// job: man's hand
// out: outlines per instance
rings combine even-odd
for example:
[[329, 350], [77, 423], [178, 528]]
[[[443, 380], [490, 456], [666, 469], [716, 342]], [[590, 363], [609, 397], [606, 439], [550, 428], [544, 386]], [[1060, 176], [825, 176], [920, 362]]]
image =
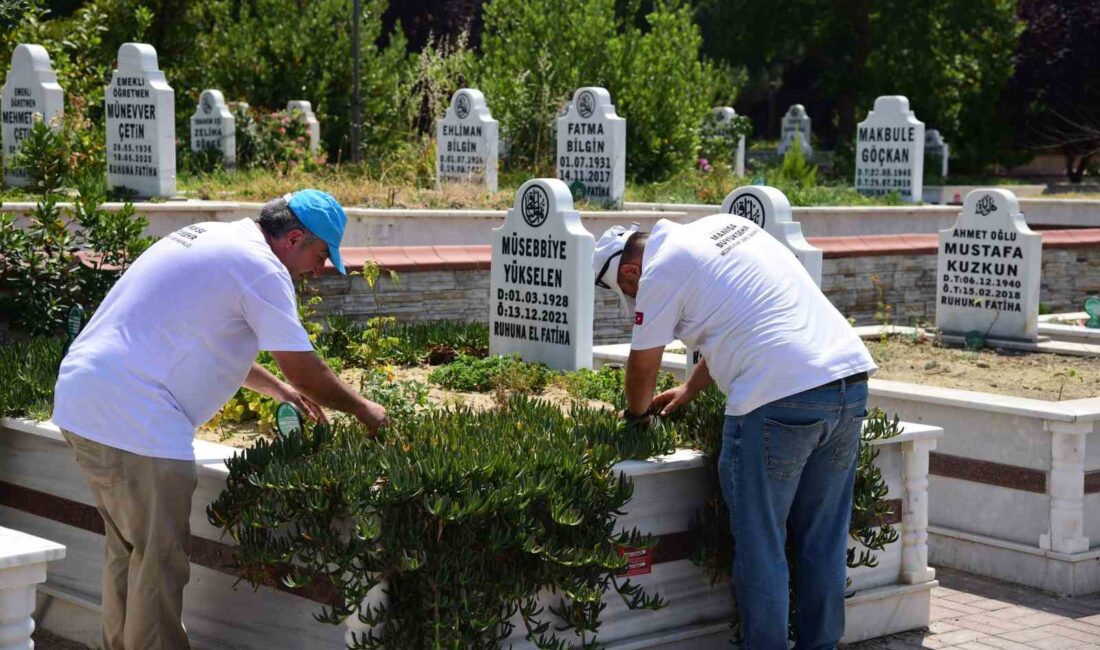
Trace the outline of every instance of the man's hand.
[[299, 411], [307, 416], [312, 421], [327, 424], [329, 420], [321, 407], [311, 400], [302, 395], [287, 384], [287, 390], [279, 399], [293, 404]]
[[389, 424], [388, 416], [385, 409], [377, 403], [368, 400], [364, 400], [366, 404], [354, 414], [363, 424], [367, 426], [372, 435], [376, 435], [379, 429]]
[[691, 392], [687, 384], [681, 384], [671, 389], [661, 392], [652, 399], [653, 409], [658, 409], [661, 416], [667, 415], [692, 400], [696, 393]]

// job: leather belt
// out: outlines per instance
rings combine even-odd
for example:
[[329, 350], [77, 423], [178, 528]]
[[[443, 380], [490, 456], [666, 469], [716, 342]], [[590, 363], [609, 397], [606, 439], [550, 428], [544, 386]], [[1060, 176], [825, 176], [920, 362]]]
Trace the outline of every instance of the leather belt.
[[818, 388], [836, 387], [841, 386], [842, 382], [849, 385], [867, 382], [869, 377], [867, 372], [861, 372], [842, 379], [838, 379], [820, 386]]

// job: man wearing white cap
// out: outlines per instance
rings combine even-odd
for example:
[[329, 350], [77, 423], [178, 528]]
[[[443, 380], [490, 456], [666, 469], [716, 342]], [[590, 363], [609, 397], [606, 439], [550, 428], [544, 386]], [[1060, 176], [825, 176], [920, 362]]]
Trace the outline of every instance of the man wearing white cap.
[[[299, 319], [293, 280], [320, 273], [328, 259], [341, 274], [345, 272], [338, 252], [346, 222], [344, 210], [332, 196], [316, 190], [304, 190], [264, 204], [258, 221], [212, 222], [189, 225], [163, 238], [142, 254], [113, 287], [63, 360], [56, 387], [53, 420], [72, 445], [106, 527], [102, 607], [103, 645], [106, 650], [180, 649], [190, 647], [181, 622], [183, 588], [189, 581], [190, 506], [197, 479], [192, 442], [195, 428], [209, 420], [241, 386], [295, 404], [314, 419], [324, 419], [320, 405], [353, 414], [373, 432], [386, 423], [386, 411], [341, 382], [316, 353]], [[259, 350], [269, 350], [288, 380], [284, 383], [254, 361]]]
[[[650, 412], [669, 413], [713, 383], [728, 397], [718, 475], [730, 515], [735, 547], [732, 576], [742, 623], [743, 647], [753, 650], [787, 650], [789, 571], [784, 550], [789, 526], [798, 556], [796, 648], [834, 648], [843, 635], [847, 540], [861, 424], [866, 413], [867, 375], [877, 368], [858, 336], [787, 248], [747, 219], [719, 213], [684, 225], [662, 219], [649, 234], [616, 225], [597, 242], [594, 264], [596, 285], [616, 291], [635, 322], [626, 373], [627, 420], [644, 420]], [[653, 396], [664, 347], [677, 337], [703, 355], [685, 384]]]

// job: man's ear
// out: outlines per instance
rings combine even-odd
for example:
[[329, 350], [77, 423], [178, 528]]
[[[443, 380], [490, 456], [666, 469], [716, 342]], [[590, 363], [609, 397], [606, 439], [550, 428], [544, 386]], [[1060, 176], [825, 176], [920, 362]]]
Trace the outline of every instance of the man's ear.
[[620, 267], [620, 271], [626, 279], [637, 280], [640, 278], [641, 268], [640, 264], [636, 262], [631, 262], [629, 263], [622, 263]]

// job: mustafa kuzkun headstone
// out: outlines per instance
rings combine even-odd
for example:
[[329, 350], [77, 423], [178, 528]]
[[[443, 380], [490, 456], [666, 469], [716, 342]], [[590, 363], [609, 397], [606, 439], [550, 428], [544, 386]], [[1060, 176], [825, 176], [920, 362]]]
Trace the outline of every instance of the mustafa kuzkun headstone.
[[464, 88], [455, 93], [444, 117], [437, 124], [436, 168], [438, 183], [453, 182], [479, 184], [494, 193], [497, 189], [498, 122], [492, 118], [483, 94], [479, 90]]
[[230, 170], [236, 167], [235, 119], [228, 107], [221, 91], [208, 88], [201, 93], [198, 105], [190, 120], [191, 138], [191, 151], [198, 152], [212, 148], [220, 151], [224, 167]]
[[176, 169], [174, 91], [168, 86], [163, 72], [159, 70], [156, 51], [150, 44], [126, 43], [119, 48], [117, 67], [106, 90], [105, 102], [107, 131], [106, 153], [108, 189], [127, 188], [142, 197], [170, 197], [176, 195]]
[[[709, 120], [704, 125], [704, 142], [714, 138], [725, 138], [732, 137], [737, 116], [736, 112], [731, 106], [713, 107]], [[738, 139], [733, 163], [735, 174], [739, 176], [744, 176], [745, 158], [745, 138], [742, 134]]]
[[4, 182], [9, 186], [26, 186], [29, 182], [24, 171], [13, 169], [12, 164], [22, 142], [29, 134], [37, 116], [50, 124], [59, 125], [62, 116], [64, 99], [62, 88], [58, 85], [47, 51], [41, 46], [34, 44], [20, 44], [13, 51], [11, 65], [3, 87], [1, 100]]
[[811, 120], [807, 114], [804, 106], [800, 104], [793, 104], [788, 110], [781, 121], [781, 142], [777, 151], [781, 156], [792, 147], [795, 139], [800, 138], [801, 152], [808, 158], [812, 156], [811, 137]]
[[926, 132], [925, 143], [925, 160], [940, 160], [940, 176], [944, 178], [948, 177], [949, 153], [949, 146], [943, 138], [940, 132], [934, 128]]
[[624, 192], [625, 172], [626, 120], [617, 116], [608, 91], [600, 87], [583, 87], [576, 91], [564, 114], [557, 119], [557, 175], [571, 190], [574, 196], [610, 207], [621, 206]]
[[574, 210], [570, 191], [563, 181], [555, 179], [537, 179], [526, 182], [517, 192], [515, 207], [509, 210], [504, 225], [493, 230], [492, 248], [490, 311], [490, 354], [518, 354], [526, 361], [544, 363], [555, 370], [591, 369], [594, 297], [594, 280], [592, 266], [595, 239], [581, 224], [579, 213]]
[[306, 122], [309, 141], [309, 151], [316, 152], [320, 150], [320, 131], [319, 122], [314, 113], [311, 106], [311, 102], [303, 100], [293, 100], [288, 101], [286, 109], [289, 114], [296, 110], [302, 113]]
[[977, 189], [968, 194], [955, 224], [951, 229], [940, 231], [937, 270], [936, 325], [946, 333], [965, 335], [976, 330], [989, 338], [1036, 340], [1037, 332], [1041, 263], [1041, 236], [1028, 228], [1015, 194], [1003, 189]]
[[823, 251], [809, 244], [803, 235], [800, 223], [793, 221], [791, 206], [786, 196], [775, 187], [751, 185], [738, 188], [725, 197], [720, 212], [738, 215], [750, 220], [770, 235], [785, 245], [795, 256], [820, 288], [821, 282], [823, 261]]
[[924, 145], [924, 125], [909, 108], [909, 101], [905, 96], [878, 96], [868, 117], [858, 125], [857, 140], [855, 189], [864, 195], [882, 196], [896, 190], [905, 202], [916, 203], [921, 199], [923, 179]]

